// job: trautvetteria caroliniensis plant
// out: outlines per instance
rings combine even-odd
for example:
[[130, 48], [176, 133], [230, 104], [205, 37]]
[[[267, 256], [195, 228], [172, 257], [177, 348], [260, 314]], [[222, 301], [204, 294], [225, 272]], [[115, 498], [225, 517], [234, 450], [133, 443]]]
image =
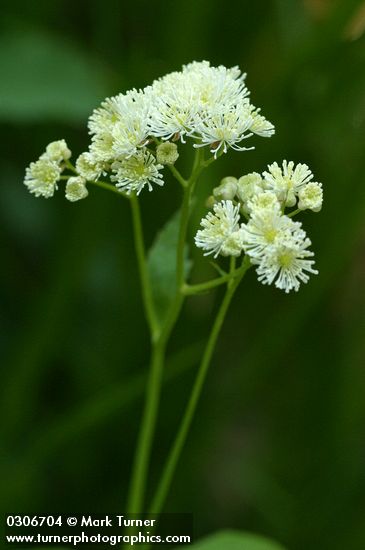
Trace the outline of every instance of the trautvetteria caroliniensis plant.
[[[71, 152], [64, 140], [52, 142], [37, 161], [30, 164], [26, 171], [25, 184], [35, 196], [51, 197], [64, 181], [66, 198], [72, 202], [86, 198], [91, 187], [95, 185], [129, 201], [132, 211], [134, 235], [145, 312], [151, 335], [151, 360], [145, 407], [133, 466], [128, 507], [128, 512], [139, 512], [146, 509], [145, 494], [151, 450], [154, 436], [167, 344], [186, 297], [208, 291], [220, 285], [225, 285], [225, 293], [213, 324], [188, 402], [150, 507], [151, 511], [157, 513], [162, 510], [194, 414], [219, 333], [232, 297], [248, 269], [254, 265], [260, 282], [273, 285], [286, 292], [295, 291], [315, 273], [311, 243], [300, 223], [292, 218], [303, 210], [320, 211], [322, 203], [322, 185], [313, 181], [311, 170], [304, 164], [283, 161], [280, 165], [275, 162], [261, 173], [249, 173], [238, 178], [226, 176], [212, 191], [206, 202], [212, 209], [201, 221], [201, 227], [196, 229], [195, 244], [214, 259], [219, 276], [208, 281], [192, 285], [187, 280], [191, 266], [187, 252], [187, 234], [193, 194], [201, 172], [224, 154], [232, 150], [242, 152], [253, 134], [267, 138], [274, 134], [274, 127], [251, 102], [245, 83], [245, 76], [238, 68], [212, 67], [205, 61], [190, 64], [157, 80], [142, 90], [132, 90], [107, 99], [91, 114], [88, 125], [91, 138], [89, 149], [78, 157], [74, 165], [70, 163]], [[181, 209], [160, 233], [147, 257], [145, 249], [138, 196], [164, 185], [166, 168], [181, 186], [182, 197]], [[175, 246], [172, 284], [159, 275], [163, 270], [159, 251], [167, 241]], [[195, 151], [193, 165], [189, 177], [183, 176], [176, 167], [180, 151], [190, 145]], [[229, 257], [229, 269], [225, 268], [223, 257]]]

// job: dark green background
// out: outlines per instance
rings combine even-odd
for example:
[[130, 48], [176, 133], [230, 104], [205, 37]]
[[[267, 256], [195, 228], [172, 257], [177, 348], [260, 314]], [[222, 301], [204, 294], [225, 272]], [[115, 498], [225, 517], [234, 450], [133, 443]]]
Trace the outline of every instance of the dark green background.
[[[1, 2], [0, 42], [1, 196], [2, 303], [1, 320], [2, 367], [1, 384], [1, 509], [6, 512], [123, 512], [133, 449], [142, 402], [141, 395], [148, 356], [148, 337], [141, 305], [128, 204], [96, 189], [82, 203], [69, 204], [59, 192], [53, 200], [34, 199], [22, 184], [25, 166], [40, 155], [49, 141], [64, 137], [76, 156], [88, 146], [86, 118], [103, 97], [143, 85], [193, 59], [238, 66], [247, 71], [252, 100], [276, 126], [277, 134], [269, 140], [254, 138], [255, 152], [230, 153], [204, 174], [198, 190], [202, 202], [222, 176], [263, 170], [268, 163], [285, 159], [308, 163], [325, 190], [325, 204], [321, 214], [305, 213], [302, 219], [312, 239], [320, 274], [291, 296], [259, 284], [252, 270], [239, 290], [223, 330], [198, 412], [165, 510], [194, 512], [197, 536], [229, 526], [270, 535], [293, 550], [362, 550], [365, 546], [365, 307], [365, 173], [365, 25], [359, 2], [314, 0], [221, 1], [53, 1]], [[220, 291], [189, 300], [171, 343], [170, 379], [165, 385], [150, 483], [153, 487], [180, 417], [203, 342], [220, 295]], [[169, 179], [165, 187], [141, 196], [148, 243], [179, 203], [179, 188]], [[197, 261], [193, 280], [200, 281], [212, 275], [200, 252], [193, 251]], [[192, 221], [192, 231], [197, 229], [201, 203]]]

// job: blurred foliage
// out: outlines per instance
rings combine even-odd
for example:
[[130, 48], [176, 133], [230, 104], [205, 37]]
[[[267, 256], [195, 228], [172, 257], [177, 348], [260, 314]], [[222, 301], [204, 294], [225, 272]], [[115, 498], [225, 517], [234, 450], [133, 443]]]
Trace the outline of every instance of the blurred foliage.
[[[166, 317], [176, 292], [176, 252], [178, 244], [179, 229], [180, 223], [180, 212], [176, 212], [158, 233], [149, 251], [148, 258], [148, 267], [152, 290], [154, 303], [160, 322], [165, 322]], [[186, 280], [188, 279], [192, 265], [188, 255], [189, 253], [187, 249], [185, 252], [185, 266], [184, 271]]]
[[[297, 294], [288, 296], [259, 284], [251, 271], [238, 293], [225, 326], [194, 425], [166, 509], [194, 512], [197, 537], [227, 527], [257, 532], [275, 539], [292, 550], [362, 550], [365, 546], [365, 372], [365, 215], [365, 68], [364, 3], [352, 0], [257, 0], [159, 2], [107, 0], [34, 2], [2, 1], [0, 64], [3, 72], [0, 87], [1, 155], [2, 284], [1, 333], [2, 356], [1, 421], [1, 503], [3, 512], [76, 511], [110, 512], [123, 510], [141, 406], [148, 354], [148, 337], [142, 311], [128, 205], [96, 189], [82, 204], [66, 204], [60, 192], [51, 202], [29, 196], [22, 183], [25, 166], [40, 155], [49, 141], [64, 137], [76, 154], [87, 148], [86, 116], [104, 96], [150, 83], [153, 79], [194, 59], [239, 66], [246, 71], [253, 101], [276, 126], [277, 134], [270, 140], [257, 140], [256, 151], [226, 155], [203, 175], [191, 229], [195, 231], [207, 196], [222, 176], [263, 170], [267, 163], [285, 158], [308, 163], [325, 189], [325, 205], [321, 214], [303, 216], [315, 250], [320, 274]], [[212, 314], [222, 291], [189, 300], [173, 337], [150, 482], [153, 486], [177, 425]], [[170, 180], [165, 187], [142, 197], [148, 245], [179, 205], [180, 188]], [[207, 261], [192, 247], [194, 262], [193, 280], [197, 282], [213, 274]]]
[[199, 541], [191, 547], [195, 550], [219, 550], [223, 549], [230, 550], [242, 550], [243, 548], [246, 550], [283, 550], [283, 547], [276, 544], [270, 541], [265, 538], [243, 533], [231, 531], [221, 532], [210, 536], [201, 541]]
[[[95, 105], [95, 98], [102, 99], [108, 89], [104, 72], [101, 65], [94, 63], [93, 59], [77, 48], [55, 36], [32, 31], [4, 33], [0, 41], [0, 65], [2, 69], [3, 84], [0, 93], [0, 117], [2, 121], [28, 123], [51, 119], [68, 123], [83, 122]], [[72, 94], [68, 93], [72, 85]]]

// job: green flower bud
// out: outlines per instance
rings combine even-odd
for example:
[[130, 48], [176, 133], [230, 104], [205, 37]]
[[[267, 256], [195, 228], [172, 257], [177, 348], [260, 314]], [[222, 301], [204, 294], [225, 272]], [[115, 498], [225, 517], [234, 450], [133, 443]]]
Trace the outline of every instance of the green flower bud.
[[175, 143], [167, 142], [159, 144], [156, 150], [157, 158], [157, 163], [164, 165], [168, 164], [172, 165], [175, 163], [179, 156], [177, 145]]
[[46, 151], [42, 156], [42, 158], [47, 158], [52, 161], [60, 162], [64, 160], [68, 160], [71, 156], [71, 152], [66, 143], [64, 139], [60, 139], [62, 140], [55, 141], [48, 144]]
[[207, 199], [205, 205], [208, 209], [214, 208], [213, 207], [216, 202], [215, 197], [212, 195], [210, 195]]
[[93, 156], [90, 152], [84, 152], [77, 158], [76, 163], [76, 167], [78, 174], [84, 178], [84, 179], [93, 181], [98, 179], [101, 174], [103, 170], [103, 166], [102, 163], [96, 161]]
[[232, 200], [235, 196], [237, 188], [237, 178], [229, 176], [222, 179], [220, 185], [216, 187], [213, 191], [214, 196], [218, 201], [223, 200]]
[[300, 190], [298, 195], [299, 199], [298, 208], [302, 210], [308, 209], [314, 212], [318, 212], [322, 209], [323, 195], [322, 184], [315, 182], [310, 182], [301, 189]]
[[66, 199], [71, 202], [75, 202], [82, 199], [86, 198], [88, 195], [88, 191], [85, 184], [85, 179], [81, 177], [70, 177], [67, 182], [66, 187]]
[[248, 203], [254, 196], [260, 194], [264, 190], [262, 178], [260, 174], [254, 172], [246, 175], [239, 178], [237, 185], [237, 196], [241, 204], [242, 211], [245, 213], [249, 213]]

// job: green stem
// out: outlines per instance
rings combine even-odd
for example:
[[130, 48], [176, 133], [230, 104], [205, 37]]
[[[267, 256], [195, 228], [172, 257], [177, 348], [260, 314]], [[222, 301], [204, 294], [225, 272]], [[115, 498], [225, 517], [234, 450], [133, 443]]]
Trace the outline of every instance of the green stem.
[[[119, 189], [115, 186], [107, 182], [102, 181], [98, 180], [99, 181], [88, 180], [87, 183], [88, 185], [92, 185], [108, 191], [110, 191], [117, 194], [122, 197], [126, 198], [130, 198], [127, 194]], [[60, 176], [59, 180], [69, 180], [69, 178], [74, 177], [73, 174], [71, 175], [64, 175]]]
[[180, 217], [180, 224], [176, 260], [176, 292], [167, 316], [161, 335], [161, 339], [166, 342], [169, 338], [181, 310], [185, 298], [183, 291], [185, 275], [184, 270], [184, 265], [185, 247], [187, 232], [190, 210], [191, 197], [194, 186], [200, 173], [203, 168], [202, 161], [202, 153], [197, 149], [195, 156], [192, 171], [184, 191]]
[[196, 150], [192, 171], [184, 191], [180, 217], [180, 224], [176, 260], [176, 292], [167, 316], [161, 335], [161, 339], [165, 342], [167, 342], [174, 327], [184, 302], [185, 295], [183, 291], [185, 276], [184, 270], [185, 248], [187, 233], [190, 210], [191, 197], [196, 182], [203, 168], [203, 158], [201, 150]]
[[135, 453], [127, 509], [131, 513], [137, 513], [141, 511], [143, 505], [147, 475], [149, 464], [153, 439], [157, 417], [162, 380], [162, 374], [164, 361], [165, 347], [164, 342], [159, 338], [160, 330], [154, 306], [151, 286], [147, 267], [140, 208], [137, 195], [130, 195], [136, 253], [138, 262], [144, 307], [151, 335], [152, 347], [152, 353], [145, 405]]
[[69, 160], [65, 160], [65, 164], [68, 169], [69, 167], [69, 171], [70, 169], [74, 174], [78, 174], [78, 173], [75, 167]]
[[233, 278], [240, 276], [245, 267], [246, 266], [242, 266], [242, 267], [233, 271], [211, 280], [203, 283], [191, 285], [185, 283], [182, 288], [183, 294], [187, 296], [190, 295], [195, 295], [206, 291], [226, 283]]
[[[53, 453], [62, 452], [63, 448], [89, 430], [99, 429], [109, 422], [111, 418], [121, 416], [122, 412], [130, 407], [144, 395], [148, 371], [146, 367], [143, 372], [135, 374], [128, 379], [123, 381], [92, 396], [86, 401], [71, 409], [61, 417], [50, 421], [32, 434], [31, 441], [23, 448], [19, 449], [20, 456], [14, 458], [14, 463], [19, 464], [20, 469], [30, 470], [39, 468], [46, 462]], [[204, 349], [204, 342], [198, 341], [168, 356], [167, 367], [164, 372], [163, 383], [166, 386], [192, 369]]]
[[167, 165], [173, 175], [177, 181], [181, 184], [183, 188], [186, 188], [187, 186], [187, 182], [180, 173], [175, 167], [174, 165]]
[[203, 293], [209, 290], [226, 283], [230, 279], [232, 278], [232, 275], [228, 274], [227, 275], [213, 279], [209, 281], [203, 283], [191, 285], [187, 284], [183, 284], [182, 291], [185, 296], [194, 295], [198, 294]]
[[149, 466], [151, 452], [158, 411], [165, 351], [164, 341], [160, 337], [160, 329], [154, 306], [151, 286], [147, 266], [142, 227], [142, 222], [138, 199], [136, 195], [131, 195], [130, 199], [131, 203], [135, 243], [136, 252], [139, 268], [144, 307], [151, 334], [152, 348], [152, 354], [147, 387], [147, 394], [134, 459], [128, 502], [128, 513], [139, 513], [143, 506], [147, 474]]
[[299, 213], [303, 211], [299, 209], [297, 209], [287, 214], [288, 217], [293, 217]]
[[158, 411], [165, 352], [165, 344], [161, 341], [153, 346], [149, 377], [147, 387], [147, 395], [137, 444], [135, 454], [129, 497], [127, 505], [127, 509], [128, 513], [140, 513], [143, 507], [147, 475], [149, 464]]
[[151, 330], [152, 338], [152, 355], [145, 406], [135, 454], [127, 509], [129, 513], [140, 513], [143, 508], [147, 476], [156, 424], [162, 383], [163, 368], [165, 359], [166, 346], [171, 333], [182, 307], [184, 296], [181, 291], [184, 280], [184, 253], [189, 214], [192, 189], [201, 170], [201, 153], [197, 151], [191, 175], [184, 188], [183, 202], [181, 211], [179, 235], [176, 262], [176, 273], [177, 281], [175, 297], [164, 324], [160, 329], [156, 323], [151, 292], [148, 275], [146, 269], [142, 230], [138, 201], [135, 196], [131, 196], [131, 201], [137, 254], [140, 268], [141, 282], [146, 312]]
[[122, 197], [125, 198], [129, 199], [130, 197], [125, 193], [113, 185], [109, 183], [101, 181], [93, 181], [89, 180], [91, 181], [87, 181], [87, 183], [95, 186], [105, 190], [110, 191], [117, 194]]
[[[207, 167], [215, 161], [216, 159], [213, 154], [211, 157], [207, 159], [204, 163], [204, 167]], [[218, 156], [217, 157], [218, 159]]]
[[139, 269], [144, 306], [147, 320], [151, 331], [152, 341], [156, 340], [159, 333], [159, 325], [156, 314], [153, 301], [152, 291], [149, 278], [147, 265], [142, 227], [141, 214], [138, 199], [136, 195], [131, 195], [130, 199], [132, 214], [136, 253]]
[[181, 211], [181, 218], [178, 242], [177, 254], [176, 271], [177, 293], [179, 293], [184, 280], [184, 255], [187, 230], [189, 218], [191, 197], [194, 189], [195, 184], [203, 168], [203, 152], [199, 149], [197, 149], [195, 155], [192, 171], [186, 186], [184, 193]]
[[[206, 377], [219, 333], [229, 306], [236, 289], [245, 273], [250, 266], [249, 261], [245, 259], [240, 277], [230, 279], [227, 285], [227, 289], [225, 295], [214, 322], [209, 337], [196, 377], [189, 400], [187, 405], [172, 447], [167, 459], [157, 490], [151, 505], [150, 512], [156, 514], [160, 513], [162, 509], [169, 491], [171, 483], [193, 419]], [[231, 275], [234, 269], [234, 261], [231, 262]]]

